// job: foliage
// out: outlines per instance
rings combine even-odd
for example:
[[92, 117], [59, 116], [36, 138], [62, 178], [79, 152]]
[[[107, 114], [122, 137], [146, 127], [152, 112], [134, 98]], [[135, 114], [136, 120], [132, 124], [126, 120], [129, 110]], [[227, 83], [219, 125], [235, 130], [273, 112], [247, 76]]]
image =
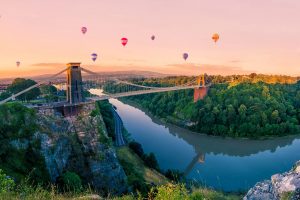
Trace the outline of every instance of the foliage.
[[[12, 84], [7, 87], [7, 91], [11, 94], [15, 94], [23, 90], [28, 88], [29, 87], [34, 85], [37, 84], [36, 82], [30, 79], [18, 78], [16, 78], [12, 83]], [[21, 100], [22, 101], [26, 101], [36, 99], [40, 94], [40, 90], [39, 88], [35, 88], [17, 97], [17, 99]]]
[[50, 85], [42, 85], [41, 87], [40, 85], [40, 90], [41, 94], [46, 100], [48, 102], [58, 101], [57, 89], [54, 86]]
[[117, 149], [117, 155], [120, 162], [128, 178], [128, 183], [132, 188], [133, 192], [140, 191], [143, 196], [147, 196], [147, 192], [150, 190], [150, 186], [154, 184], [157, 185], [163, 184], [168, 182], [168, 180], [162, 175], [156, 171], [145, 166], [144, 163], [130, 148], [126, 147], [122, 147]]
[[173, 170], [169, 169], [164, 173], [167, 178], [173, 181], [178, 183], [179, 182], [184, 178], [184, 173], [183, 173], [178, 170]]
[[20, 200], [18, 199], [27, 200], [50, 200], [48, 199], [57, 200], [61, 200], [82, 199], [90, 199], [92, 198], [87, 198], [94, 192], [88, 189], [79, 193], [69, 192], [64, 192], [62, 193], [57, 186], [53, 185], [45, 186], [39, 185], [41, 184], [35, 185], [34, 185], [27, 180], [25, 180], [17, 185], [14, 190], [4, 193], [0, 193], [0, 200], [6, 200], [11, 199]]
[[112, 105], [106, 100], [104, 101], [97, 101], [96, 107], [97, 105], [98, 112], [100, 112], [103, 118], [104, 122], [105, 123], [108, 134], [109, 137], [113, 138], [114, 141], [115, 136], [114, 119], [112, 111]]
[[131, 189], [135, 192], [138, 191], [145, 195], [146, 195], [150, 188], [147, 185], [143, 175], [143, 169], [139, 168], [140, 165], [138, 165], [139, 163], [134, 156], [130, 154], [130, 151], [119, 149], [117, 152], [118, 157], [121, 164], [126, 174], [128, 179], [128, 184], [133, 188]]
[[144, 153], [143, 159], [145, 163], [145, 165], [149, 167], [158, 171], [160, 171], [158, 163], [154, 154], [155, 153], [150, 153], [149, 155], [145, 154]]
[[[26, 175], [31, 174], [31, 178], [37, 182], [44, 182], [48, 180], [48, 174], [44, 166], [44, 160], [40, 154], [38, 150], [39, 144], [33, 141], [30, 141], [30, 139], [37, 130], [38, 127], [36, 123], [37, 119], [34, 110], [25, 107], [18, 103], [8, 103], [0, 106], [0, 144], [1, 148], [0, 151], [0, 167], [8, 174], [16, 179], [16, 181], [20, 181]], [[11, 142], [22, 144], [22, 140], [24, 143], [23, 148], [18, 148]]]
[[5, 91], [5, 92], [0, 93], [0, 101], [1, 101], [11, 96], [9, 92]]
[[62, 179], [64, 186], [64, 188], [68, 191], [78, 192], [82, 190], [82, 183], [81, 179], [76, 173], [67, 171], [68, 172], [66, 172], [62, 175]]
[[159, 166], [159, 165], [154, 154], [152, 153], [148, 154], [150, 155], [144, 153], [142, 146], [140, 143], [133, 141], [132, 140], [129, 144], [129, 148], [133, 150], [144, 162], [145, 165], [149, 167], [158, 171], [160, 171]]
[[214, 189], [203, 188], [199, 188], [193, 188], [191, 194], [189, 195], [189, 199], [192, 200], [237, 200], [242, 199], [242, 197], [234, 194], [225, 194], [221, 192], [213, 190]]
[[[211, 135], [239, 137], [257, 138], [275, 136], [280, 136], [300, 133], [299, 123], [300, 119], [300, 83], [292, 84], [297, 79], [281, 76], [268, 76], [251, 74], [246, 78], [242, 76], [231, 76], [237, 84], [232, 84], [232, 82], [213, 85], [210, 88], [207, 96], [196, 103], [193, 102], [193, 90], [178, 91], [152, 94], [127, 97], [128, 100], [135, 102], [155, 115], [166, 120], [181, 126], [188, 127], [195, 131]], [[178, 84], [181, 80], [184, 84], [186, 81], [183, 77], [156, 79], [158, 83], [167, 84]], [[210, 76], [210, 82], [225, 82], [229, 77]], [[142, 82], [144, 85], [149, 80], [149, 85], [153, 84], [153, 79], [147, 79]], [[255, 82], [258, 80], [264, 80], [272, 84], [260, 82]], [[277, 81], [284, 83], [292, 83], [290, 84], [274, 84]]]
[[4, 193], [10, 191], [14, 188], [15, 184], [14, 180], [7, 176], [2, 170], [1, 168], [0, 170], [0, 193]]
[[163, 185], [156, 188], [156, 191], [152, 190], [149, 195], [154, 197], [155, 200], [171, 199], [174, 200], [188, 200], [189, 198], [188, 192], [186, 188], [183, 184], [173, 185], [175, 184], [165, 184], [167, 185]]
[[137, 142], [133, 141], [132, 140], [129, 144], [129, 148], [131, 148], [141, 159], [144, 155], [144, 152], [141, 144]]
[[25, 138], [30, 136], [34, 133], [37, 128], [35, 121], [36, 116], [34, 110], [26, 108], [26, 107], [18, 103], [8, 103], [10, 104], [6, 104], [0, 105], [0, 140], [1, 142], [6, 143], [8, 139]]

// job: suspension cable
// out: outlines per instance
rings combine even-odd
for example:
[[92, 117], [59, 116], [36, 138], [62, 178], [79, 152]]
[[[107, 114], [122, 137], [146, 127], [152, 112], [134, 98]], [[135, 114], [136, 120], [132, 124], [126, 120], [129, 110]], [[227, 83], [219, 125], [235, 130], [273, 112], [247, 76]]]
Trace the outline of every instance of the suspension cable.
[[0, 105], [5, 103], [29, 91], [39, 86], [44, 83], [48, 82], [50, 79], [54, 78], [59, 75], [65, 72], [68, 68], [65, 69], [49, 77], [45, 80], [41, 81], [36, 84], [29, 87], [24, 90], [17, 93], [18, 94], [13, 94], [13, 95], [1, 101], [0, 100]]

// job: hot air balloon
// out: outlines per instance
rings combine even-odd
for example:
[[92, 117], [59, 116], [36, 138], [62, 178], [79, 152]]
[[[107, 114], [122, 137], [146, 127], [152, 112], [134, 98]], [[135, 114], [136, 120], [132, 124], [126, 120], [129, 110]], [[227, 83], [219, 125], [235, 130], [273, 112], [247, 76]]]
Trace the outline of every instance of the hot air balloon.
[[17, 61], [16, 64], [18, 68], [20, 65], [20, 61]]
[[188, 57], [188, 53], [183, 53], [183, 57], [185, 61]]
[[212, 39], [213, 39], [215, 43], [219, 40], [219, 34], [215, 33], [214, 35], [213, 33]]
[[81, 30], [81, 31], [84, 35], [87, 31], [87, 28], [86, 27], [82, 27]]
[[128, 41], [128, 39], [127, 38], [121, 38], [121, 42], [124, 47], [127, 43]]
[[95, 62], [95, 61], [97, 58], [97, 54], [96, 53], [92, 53], [91, 55], [91, 59]]
[[154, 40], [155, 38], [155, 36], [153, 34], [151, 37], [151, 40]]

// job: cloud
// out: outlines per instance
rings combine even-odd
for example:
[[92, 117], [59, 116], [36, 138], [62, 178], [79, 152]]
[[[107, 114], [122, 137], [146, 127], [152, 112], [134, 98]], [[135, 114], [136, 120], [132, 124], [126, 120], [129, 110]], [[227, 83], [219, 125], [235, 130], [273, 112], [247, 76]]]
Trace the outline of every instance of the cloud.
[[229, 63], [241, 63], [243, 61], [239, 60], [230, 60]]
[[66, 63], [35, 63], [30, 66], [35, 67], [51, 68], [55, 68], [54, 67], [56, 68], [66, 66]]

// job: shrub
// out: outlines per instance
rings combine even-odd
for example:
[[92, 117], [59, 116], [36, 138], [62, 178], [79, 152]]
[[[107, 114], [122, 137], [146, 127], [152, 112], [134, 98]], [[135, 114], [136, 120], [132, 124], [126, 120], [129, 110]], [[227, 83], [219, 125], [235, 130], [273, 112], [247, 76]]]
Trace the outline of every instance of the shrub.
[[129, 143], [129, 147], [141, 158], [143, 157], [144, 153], [143, 149], [140, 143], [136, 142], [132, 141], [134, 142], [131, 142]]
[[177, 185], [171, 184], [168, 184], [164, 185], [157, 187], [157, 191], [155, 195], [155, 200], [169, 199], [176, 200], [188, 200], [189, 198], [188, 192], [184, 185]]
[[10, 191], [14, 188], [15, 184], [14, 180], [9, 177], [0, 169], [0, 193], [2, 193]]
[[158, 163], [154, 154], [152, 153], [148, 154], [150, 155], [145, 154], [144, 157], [144, 159], [143, 159], [145, 163], [145, 165], [149, 167], [157, 170], [160, 171]]
[[165, 176], [169, 179], [176, 182], [180, 182], [180, 179], [181, 181], [184, 177], [184, 173], [183, 173], [178, 170], [173, 170], [169, 169], [165, 172]]
[[76, 173], [67, 171], [67, 172], [63, 174], [62, 179], [65, 189], [69, 191], [77, 192], [81, 191], [82, 187], [82, 183], [81, 179]]

